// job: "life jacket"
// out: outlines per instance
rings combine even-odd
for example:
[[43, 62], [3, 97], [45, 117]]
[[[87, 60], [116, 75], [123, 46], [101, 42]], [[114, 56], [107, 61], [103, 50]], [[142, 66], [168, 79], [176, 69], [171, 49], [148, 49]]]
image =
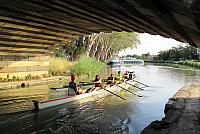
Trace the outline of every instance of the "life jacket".
[[72, 81], [70, 82], [69, 83], [69, 88], [70, 88], [75, 90], [76, 84], [76, 83]]
[[76, 91], [77, 93], [76, 88], [76, 83], [72, 81], [70, 83], [69, 81], [68, 94], [68, 95], [72, 95], [72, 96], [76, 95]]

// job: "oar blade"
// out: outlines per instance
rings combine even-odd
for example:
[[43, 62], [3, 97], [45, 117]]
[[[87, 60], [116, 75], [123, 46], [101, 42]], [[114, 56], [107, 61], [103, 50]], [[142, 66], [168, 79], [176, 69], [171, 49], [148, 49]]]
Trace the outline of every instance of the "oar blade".
[[120, 98], [124, 100], [126, 100], [126, 99], [110, 91], [105, 88], [103, 89], [113, 95], [115, 95], [115, 96]]

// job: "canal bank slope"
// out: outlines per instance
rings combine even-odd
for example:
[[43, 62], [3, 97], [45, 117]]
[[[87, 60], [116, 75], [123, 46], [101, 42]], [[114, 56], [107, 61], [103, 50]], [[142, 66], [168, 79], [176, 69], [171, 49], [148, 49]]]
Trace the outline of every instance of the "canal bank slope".
[[169, 101], [166, 105], [165, 107], [165, 111], [164, 111], [166, 115], [161, 121], [155, 121], [153, 122], [142, 131], [141, 134], [200, 134], [200, 85], [190, 85], [192, 86], [188, 86], [184, 87], [177, 92]]

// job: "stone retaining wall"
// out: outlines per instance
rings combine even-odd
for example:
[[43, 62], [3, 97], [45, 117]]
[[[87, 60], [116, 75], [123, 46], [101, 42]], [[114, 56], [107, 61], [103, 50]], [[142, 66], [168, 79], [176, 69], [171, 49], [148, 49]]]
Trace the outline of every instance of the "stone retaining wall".
[[32, 77], [32, 76], [36, 76], [41, 77], [45, 75], [48, 75], [49, 66], [49, 62], [50, 56], [35, 56], [37, 57], [32, 56], [28, 56], [12, 55], [0, 55], [0, 78], [2, 79], [4, 78], [9, 79], [13, 79], [13, 77], [21, 79], [26, 79], [27, 76]]

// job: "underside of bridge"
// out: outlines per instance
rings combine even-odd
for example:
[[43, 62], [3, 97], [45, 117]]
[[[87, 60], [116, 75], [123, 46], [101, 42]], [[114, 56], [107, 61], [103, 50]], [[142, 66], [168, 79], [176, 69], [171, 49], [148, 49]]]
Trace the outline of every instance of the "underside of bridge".
[[[101, 32], [124, 31], [135, 31], [141, 33], [147, 33], [175, 39], [182, 42], [187, 42], [193, 46], [200, 47], [200, 0], [0, 0], [0, 59], [5, 60], [4, 56], [15, 56], [15, 61], [17, 56], [31, 56], [48, 55], [53, 47], [55, 45], [64, 43], [72, 40], [81, 35]], [[25, 59], [29, 59], [29, 57], [25, 57]]]

